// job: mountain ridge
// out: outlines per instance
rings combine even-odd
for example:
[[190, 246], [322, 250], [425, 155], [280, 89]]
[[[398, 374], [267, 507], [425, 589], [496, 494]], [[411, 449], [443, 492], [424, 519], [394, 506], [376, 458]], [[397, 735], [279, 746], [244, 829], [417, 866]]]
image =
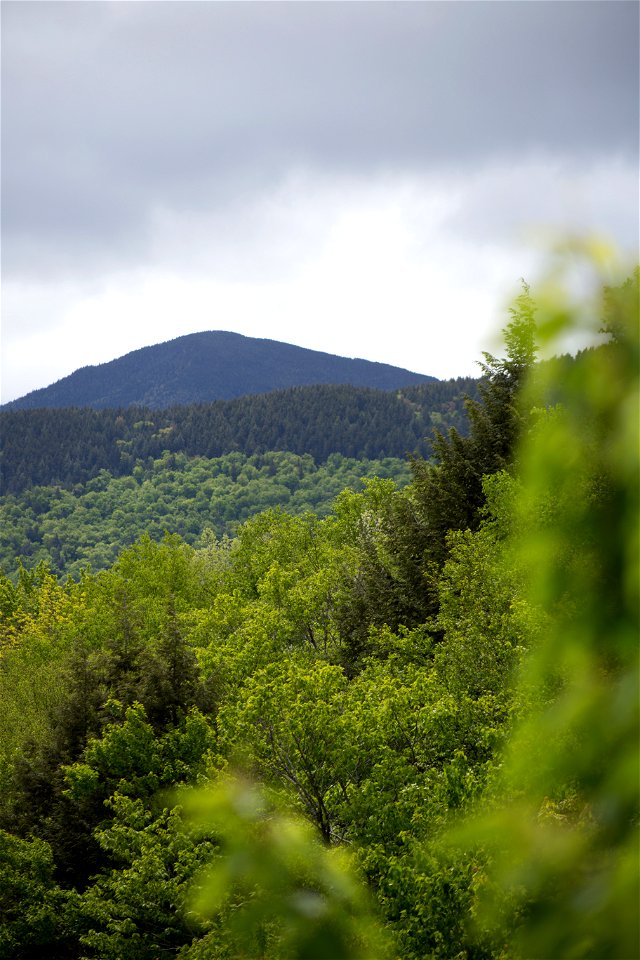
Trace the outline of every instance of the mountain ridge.
[[32, 486], [47, 485], [71, 486], [97, 475], [103, 468], [114, 475], [130, 475], [138, 464], [144, 464], [166, 452], [213, 458], [237, 451], [249, 455], [283, 450], [300, 455], [309, 454], [320, 464], [333, 452], [356, 459], [429, 455], [434, 428], [446, 433], [451, 426], [465, 434], [467, 426], [464, 396], [477, 397], [479, 381], [469, 377], [446, 381], [435, 381], [390, 391], [344, 385], [318, 385], [295, 387], [221, 401], [155, 409], [138, 407], [94, 409], [83, 407], [0, 410], [0, 493], [11, 494]]
[[189, 334], [132, 351], [105, 363], [82, 367], [46, 387], [37, 389], [2, 405], [2, 410], [75, 407], [102, 409], [141, 406], [157, 410], [177, 405], [235, 399], [242, 396], [266, 393], [290, 387], [329, 384], [357, 386], [388, 390], [437, 381], [434, 377], [386, 364], [357, 358], [347, 358], [266, 338], [257, 338], [231, 332], [217, 330]]

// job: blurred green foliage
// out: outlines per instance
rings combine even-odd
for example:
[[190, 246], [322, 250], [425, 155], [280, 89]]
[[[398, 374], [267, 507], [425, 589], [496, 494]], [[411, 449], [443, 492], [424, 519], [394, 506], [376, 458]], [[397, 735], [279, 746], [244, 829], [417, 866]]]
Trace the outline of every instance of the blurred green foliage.
[[[604, 287], [596, 301], [574, 304], [554, 277], [538, 297], [539, 335], [543, 347], [553, 346], [566, 334], [607, 332], [607, 343], [580, 353], [573, 365], [549, 364], [531, 381], [528, 397], [542, 403], [535, 426], [521, 445], [516, 526], [510, 537], [528, 574], [530, 602], [544, 615], [544, 626], [523, 665], [516, 694], [521, 719], [510, 736], [505, 757], [492, 782], [486, 816], [463, 827], [462, 836], [491, 850], [492, 870], [477, 915], [479, 925], [505, 924], [505, 903], [515, 928], [511, 947], [522, 957], [629, 958], [640, 956], [640, 838], [638, 833], [640, 778], [638, 533], [639, 529], [639, 271], [621, 285]], [[586, 252], [570, 247], [559, 261], [558, 273]]]
[[283, 809], [281, 800], [241, 780], [222, 779], [215, 787], [185, 796], [184, 804], [194, 823], [216, 838], [221, 850], [210, 866], [197, 877], [192, 909], [196, 915], [225, 920], [222, 931], [219, 927], [185, 957], [241, 958], [272, 957], [280, 960], [365, 960], [389, 957], [389, 945], [364, 888], [355, 874], [348, 849], [324, 846], [308, 823]]

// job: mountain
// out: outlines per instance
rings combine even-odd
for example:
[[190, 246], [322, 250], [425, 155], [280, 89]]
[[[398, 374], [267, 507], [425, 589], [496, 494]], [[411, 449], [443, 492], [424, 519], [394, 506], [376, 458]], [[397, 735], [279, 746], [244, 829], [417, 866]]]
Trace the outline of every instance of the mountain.
[[73, 407], [122, 408], [134, 405], [157, 409], [178, 405], [224, 400], [291, 387], [321, 384], [340, 384], [389, 390], [432, 381], [437, 378], [412, 372], [386, 364], [337, 356], [267, 339], [259, 339], [221, 330], [186, 335], [167, 342], [139, 349], [107, 363], [82, 368], [47, 387], [33, 391], [3, 406], [6, 410]]

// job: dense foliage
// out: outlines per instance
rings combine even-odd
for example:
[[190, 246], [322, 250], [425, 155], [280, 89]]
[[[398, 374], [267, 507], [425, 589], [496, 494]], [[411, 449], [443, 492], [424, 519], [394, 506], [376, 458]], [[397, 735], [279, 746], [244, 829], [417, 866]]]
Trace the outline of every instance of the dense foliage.
[[14, 579], [18, 570], [18, 558], [28, 568], [44, 561], [55, 574], [77, 576], [88, 566], [97, 572], [113, 563], [121, 550], [145, 533], [159, 541], [167, 533], [178, 533], [189, 544], [204, 543], [212, 537], [234, 536], [239, 524], [262, 510], [280, 507], [297, 516], [309, 511], [326, 516], [336, 496], [346, 487], [361, 491], [365, 477], [392, 478], [400, 487], [407, 483], [411, 474], [405, 460], [387, 458], [379, 461], [353, 460], [334, 453], [319, 467], [310, 456], [280, 452], [248, 457], [237, 452], [213, 460], [165, 452], [164, 457], [136, 466], [132, 476], [113, 477], [105, 470], [85, 483], [66, 489], [58, 486], [29, 488], [20, 494], [0, 497], [0, 568]]
[[225, 402], [177, 407], [161, 411], [138, 408], [96, 411], [88, 409], [0, 411], [0, 465], [3, 494], [16, 493], [33, 486], [71, 486], [92, 479], [105, 469], [114, 476], [128, 476], [139, 466], [161, 457], [165, 451], [212, 459], [235, 451], [252, 456], [276, 450], [311, 456], [320, 464], [335, 452], [354, 459], [404, 458], [411, 453], [429, 455], [432, 428], [466, 430], [465, 395], [476, 396], [478, 382], [470, 377], [407, 388], [395, 393], [344, 386], [322, 386], [297, 388]]
[[[487, 378], [482, 397], [471, 413], [468, 439], [453, 431], [438, 440], [436, 464], [414, 463], [413, 482], [400, 490], [391, 479], [370, 479], [362, 491], [345, 490], [327, 516], [266, 511], [242, 523], [234, 538], [191, 545], [175, 534], [159, 543], [144, 535], [108, 569], [61, 584], [43, 565], [0, 583], [2, 622], [0, 676], [0, 846], [2, 850], [0, 956], [70, 958], [329, 960], [530, 960], [542, 957], [623, 958], [638, 957], [638, 449], [638, 278], [606, 294], [608, 344], [583, 352], [571, 366], [550, 364], [534, 378], [534, 305], [526, 289], [516, 303], [506, 333], [507, 359], [486, 358]], [[543, 341], [574, 320], [575, 310], [540, 297], [536, 322]]]
[[381, 363], [341, 357], [271, 340], [253, 338], [230, 332], [211, 331], [186, 335], [170, 341], [136, 350], [108, 363], [82, 368], [48, 387], [36, 390], [7, 405], [11, 409], [57, 408], [73, 406], [85, 406], [97, 409], [127, 407], [132, 405], [159, 408], [181, 404], [204, 403], [299, 386], [323, 384], [346, 384], [383, 390], [393, 390], [413, 384], [431, 381], [435, 378]]

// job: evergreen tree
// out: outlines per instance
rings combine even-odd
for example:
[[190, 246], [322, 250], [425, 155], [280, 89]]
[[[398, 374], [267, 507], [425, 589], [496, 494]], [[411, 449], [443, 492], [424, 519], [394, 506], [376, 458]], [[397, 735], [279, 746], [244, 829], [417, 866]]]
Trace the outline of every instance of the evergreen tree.
[[525, 283], [510, 312], [511, 318], [504, 332], [506, 356], [503, 360], [485, 352], [478, 400], [468, 399], [466, 404], [470, 427], [469, 436], [464, 436], [453, 426], [446, 435], [438, 431], [433, 442], [435, 463], [415, 458], [411, 459], [413, 482], [403, 493], [384, 500], [378, 515], [377, 528], [372, 535], [370, 525], [361, 535], [362, 561], [352, 609], [345, 612], [346, 644], [353, 659], [363, 651], [370, 625], [386, 624], [395, 630], [400, 626], [413, 627], [434, 617], [438, 609], [438, 579], [449, 552], [450, 531], [476, 530], [482, 519], [485, 502], [483, 478], [510, 467], [516, 443], [527, 422], [527, 411], [522, 409], [520, 398], [521, 388], [535, 361], [535, 304]]

